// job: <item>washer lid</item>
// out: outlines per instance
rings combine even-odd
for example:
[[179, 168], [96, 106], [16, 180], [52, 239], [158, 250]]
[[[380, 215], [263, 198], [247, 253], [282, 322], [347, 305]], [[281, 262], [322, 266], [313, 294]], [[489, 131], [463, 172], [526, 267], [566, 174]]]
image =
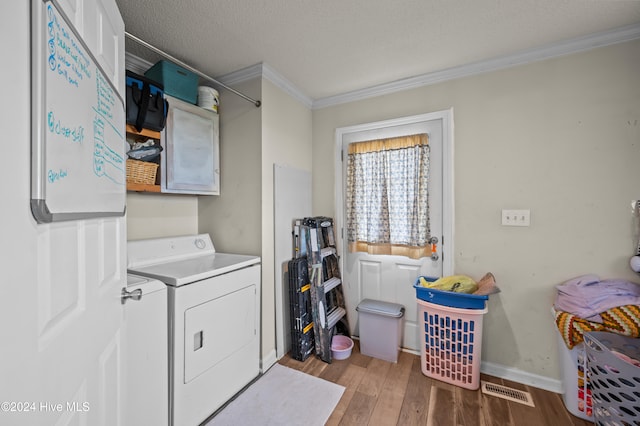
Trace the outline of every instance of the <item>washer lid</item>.
[[130, 272], [148, 277], [155, 278], [169, 285], [175, 286], [179, 286], [202, 280], [254, 265], [260, 264], [260, 257], [247, 255], [220, 253], [215, 254], [186, 259], [155, 264], [146, 266], [134, 267], [129, 268]]
[[390, 317], [399, 318], [403, 316], [405, 309], [403, 305], [389, 302], [375, 300], [369, 299], [363, 299], [358, 305], [356, 309], [359, 312], [380, 315]]

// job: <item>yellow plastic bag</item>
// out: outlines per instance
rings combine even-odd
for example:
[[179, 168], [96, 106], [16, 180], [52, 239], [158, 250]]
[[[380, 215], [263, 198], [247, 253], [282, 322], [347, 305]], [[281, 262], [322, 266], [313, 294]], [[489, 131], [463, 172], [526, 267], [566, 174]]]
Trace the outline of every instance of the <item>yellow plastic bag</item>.
[[433, 282], [429, 282], [421, 276], [420, 279], [420, 284], [424, 287], [440, 290], [471, 294], [475, 292], [478, 288], [478, 284], [471, 278], [465, 275], [453, 275], [440, 278]]

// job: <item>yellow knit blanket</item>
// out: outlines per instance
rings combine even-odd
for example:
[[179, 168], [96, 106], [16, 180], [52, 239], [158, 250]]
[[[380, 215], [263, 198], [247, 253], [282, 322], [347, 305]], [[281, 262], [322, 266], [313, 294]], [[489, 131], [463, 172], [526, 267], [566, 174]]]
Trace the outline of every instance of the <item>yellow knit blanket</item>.
[[601, 313], [602, 323], [589, 321], [567, 312], [554, 310], [556, 324], [562, 337], [569, 349], [570, 349], [582, 342], [584, 333], [591, 331], [606, 331], [636, 338], [640, 336], [640, 306], [636, 305], [627, 305], [613, 308]]

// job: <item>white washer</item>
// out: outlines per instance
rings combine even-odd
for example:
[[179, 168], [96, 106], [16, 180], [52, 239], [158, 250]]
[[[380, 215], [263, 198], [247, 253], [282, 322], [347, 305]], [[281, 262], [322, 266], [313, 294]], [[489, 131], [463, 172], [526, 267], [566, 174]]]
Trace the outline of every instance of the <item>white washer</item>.
[[127, 287], [122, 289], [122, 302], [124, 306], [125, 342], [124, 363], [126, 383], [125, 388], [125, 411], [124, 416], [126, 425], [150, 425], [167, 426], [169, 417], [168, 400], [168, 350], [167, 315], [167, 288], [163, 281], [127, 274]]
[[165, 283], [168, 289], [169, 385], [169, 424], [177, 426], [199, 425], [232, 397], [259, 375], [260, 361], [260, 257], [246, 255], [217, 253], [208, 234], [133, 241], [128, 242], [128, 268], [131, 273], [157, 279]]

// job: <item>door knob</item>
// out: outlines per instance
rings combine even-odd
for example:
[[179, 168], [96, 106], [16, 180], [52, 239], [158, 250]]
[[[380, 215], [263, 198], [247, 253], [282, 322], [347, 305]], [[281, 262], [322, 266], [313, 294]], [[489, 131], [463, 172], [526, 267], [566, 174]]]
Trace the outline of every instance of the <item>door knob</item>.
[[128, 298], [136, 301], [139, 301], [142, 297], [142, 291], [141, 289], [137, 289], [130, 292], [126, 290], [123, 286], [121, 294], [121, 304], [125, 304]]

